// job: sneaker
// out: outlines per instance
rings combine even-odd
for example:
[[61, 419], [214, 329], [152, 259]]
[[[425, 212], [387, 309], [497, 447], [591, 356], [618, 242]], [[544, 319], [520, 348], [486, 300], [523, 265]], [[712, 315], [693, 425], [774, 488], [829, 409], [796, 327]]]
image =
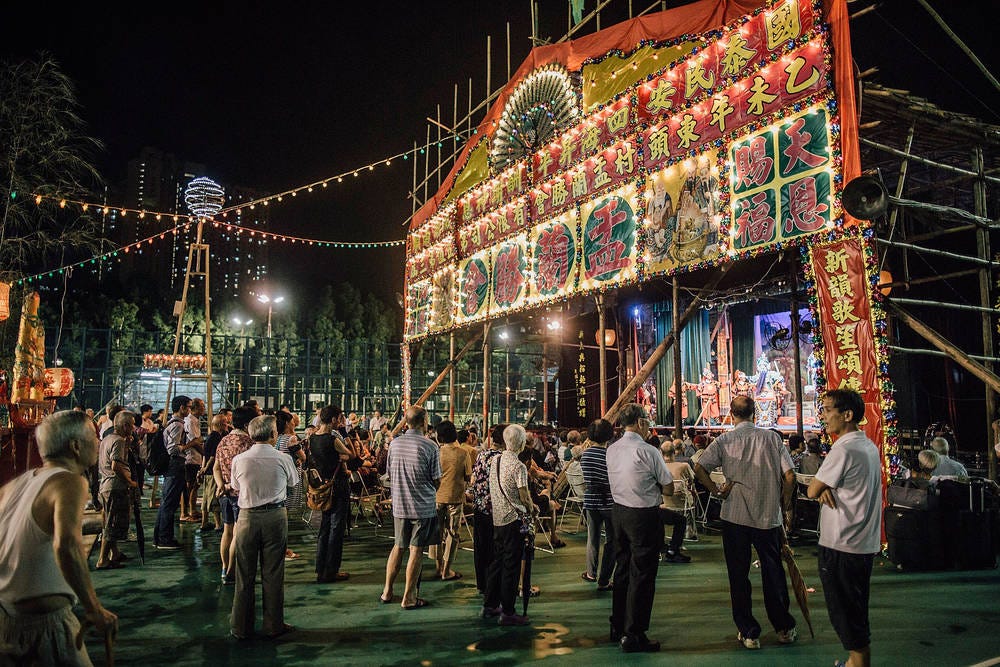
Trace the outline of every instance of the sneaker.
[[524, 626], [529, 624], [530, 620], [527, 615], [510, 614], [512, 615], [502, 614], [498, 621], [498, 625], [503, 626]]
[[181, 549], [181, 545], [175, 541], [170, 541], [172, 542], [158, 543], [154, 545], [157, 550], [177, 550]]
[[502, 615], [502, 608], [499, 606], [495, 608], [489, 607], [484, 606], [481, 610], [480, 617], [485, 619], [498, 617]]
[[791, 629], [784, 631], [779, 631], [777, 634], [778, 638], [778, 642], [782, 644], [790, 644], [794, 643], [797, 639], [797, 629], [793, 627]]
[[737, 639], [745, 648], [753, 650], [762, 648], [761, 647], [759, 639], [755, 638], [744, 637], [741, 633], [739, 633]]

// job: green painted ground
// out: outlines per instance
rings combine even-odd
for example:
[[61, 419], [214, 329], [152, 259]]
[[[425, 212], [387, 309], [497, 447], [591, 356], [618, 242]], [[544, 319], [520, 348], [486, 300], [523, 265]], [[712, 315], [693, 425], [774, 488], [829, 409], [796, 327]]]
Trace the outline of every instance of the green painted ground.
[[[121, 616], [121, 631], [114, 656], [118, 665], [412, 665], [519, 664], [542, 661], [576, 665], [670, 663], [684, 665], [829, 665], [844, 654], [829, 624], [816, 572], [815, 547], [798, 546], [798, 560], [806, 580], [817, 589], [810, 602], [816, 639], [810, 639], [797, 609], [793, 609], [803, 635], [795, 646], [779, 646], [772, 631], [762, 635], [763, 650], [750, 652], [737, 645], [729, 608], [727, 581], [719, 534], [710, 534], [686, 547], [694, 560], [690, 565], [661, 565], [650, 636], [662, 640], [664, 651], [654, 655], [624, 655], [606, 639], [611, 594], [598, 592], [578, 577], [584, 568], [585, 532], [565, 535], [568, 546], [554, 555], [538, 553], [533, 581], [542, 587], [542, 595], [530, 603], [531, 628], [500, 628], [477, 617], [481, 602], [476, 593], [471, 552], [461, 552], [456, 568], [466, 576], [458, 582], [424, 582], [421, 593], [433, 606], [416, 612], [378, 603], [390, 541], [383, 530], [377, 536], [369, 525], [355, 529], [346, 546], [344, 568], [353, 575], [348, 583], [316, 585], [312, 569], [315, 545], [301, 521], [293, 529], [289, 544], [304, 557], [287, 565], [285, 616], [299, 631], [278, 642], [256, 640], [240, 643], [228, 638], [228, 617], [233, 589], [219, 584], [218, 537], [213, 533], [204, 536], [184, 523], [177, 538], [186, 546], [182, 552], [156, 552], [150, 544], [145, 567], [133, 561], [125, 569], [92, 573], [103, 604]], [[971, 665], [1000, 656], [1000, 574], [997, 570], [917, 574], [897, 573], [887, 561], [877, 561], [872, 593], [873, 651], [877, 665]], [[87, 643], [92, 657], [99, 665], [105, 649], [95, 637]], [[758, 578], [755, 582], [755, 610], [765, 619]], [[147, 526], [155, 520], [152, 510], [145, 510]], [[125, 553], [135, 554], [135, 544], [126, 544]], [[403, 592], [400, 578], [395, 594]], [[426, 560], [425, 573], [434, 571]]]

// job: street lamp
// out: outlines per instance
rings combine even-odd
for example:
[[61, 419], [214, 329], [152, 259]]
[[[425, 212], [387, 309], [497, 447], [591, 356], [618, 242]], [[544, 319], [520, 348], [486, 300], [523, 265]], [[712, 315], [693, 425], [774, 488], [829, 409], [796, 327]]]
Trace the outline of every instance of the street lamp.
[[240, 327], [240, 337], [244, 337], [245, 333], [245, 329], [253, 323], [253, 319], [248, 319], [244, 320], [239, 317], [233, 317], [232, 320], [233, 323]]
[[270, 340], [272, 336], [272, 320], [273, 306], [284, 301], [284, 296], [279, 296], [273, 298], [265, 294], [259, 294], [257, 297], [258, 301], [268, 306], [267, 325], [267, 336]]

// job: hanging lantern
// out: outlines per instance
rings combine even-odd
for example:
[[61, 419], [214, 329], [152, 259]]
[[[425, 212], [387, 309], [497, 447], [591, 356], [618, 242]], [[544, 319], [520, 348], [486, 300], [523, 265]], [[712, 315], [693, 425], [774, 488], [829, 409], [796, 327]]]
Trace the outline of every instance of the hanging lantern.
[[0, 282], [0, 321], [3, 321], [9, 318], [10, 311], [9, 310], [9, 300], [10, 284], [2, 282]]
[[44, 372], [44, 397], [48, 398], [69, 396], [74, 386], [75, 382], [74, 374], [72, 370], [68, 368], [46, 368]]
[[887, 270], [881, 270], [879, 276], [879, 283], [878, 287], [880, 291], [884, 296], [888, 296], [892, 289], [891, 284], [893, 281], [893, 275]]
[[[604, 343], [605, 347], [613, 347], [617, 341], [616, 332], [614, 329], [604, 329], [603, 331]], [[598, 330], [595, 334], [595, 340], [599, 346], [601, 343], [601, 330]]]

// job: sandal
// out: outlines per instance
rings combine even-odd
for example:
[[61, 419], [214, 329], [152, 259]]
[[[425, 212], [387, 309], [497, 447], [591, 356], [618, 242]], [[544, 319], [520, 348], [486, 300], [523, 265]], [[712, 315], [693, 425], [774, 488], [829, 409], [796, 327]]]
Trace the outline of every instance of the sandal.
[[425, 599], [417, 598], [413, 605], [405, 605], [401, 607], [405, 610], [411, 610], [420, 609], [431, 605]]
[[453, 575], [449, 576], [443, 576], [439, 579], [442, 581], [453, 581], [462, 579], [462, 574], [456, 571]]

